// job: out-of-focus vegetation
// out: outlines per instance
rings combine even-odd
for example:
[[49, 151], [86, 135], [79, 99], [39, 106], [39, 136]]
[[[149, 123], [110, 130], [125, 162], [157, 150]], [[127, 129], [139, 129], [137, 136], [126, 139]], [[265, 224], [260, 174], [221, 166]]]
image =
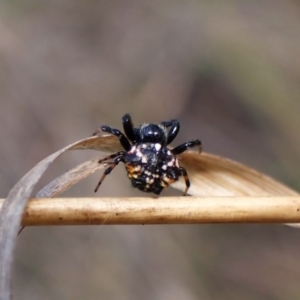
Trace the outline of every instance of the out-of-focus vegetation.
[[[137, 125], [143, 122], [157, 122], [174, 118], [180, 119], [182, 128], [178, 143], [194, 138], [201, 138], [205, 151], [236, 159], [278, 179], [300, 191], [300, 144], [299, 139], [300, 113], [300, 7], [298, 1], [148, 1], [29, 1], [2, 1], [0, 5], [0, 132], [1, 142], [0, 157], [2, 164], [0, 185], [1, 196], [5, 197], [15, 182], [37, 162], [54, 151], [72, 142], [89, 135], [102, 123], [120, 127], [122, 114], [131, 113]], [[19, 237], [13, 288], [15, 299], [232, 299], [299, 299], [300, 255], [300, 231], [279, 225], [216, 225], [178, 226], [108, 226], [57, 228], [26, 228]], [[106, 180], [97, 195], [126, 196], [140, 193], [132, 189], [121, 165]], [[98, 157], [99, 153], [86, 151], [67, 154], [55, 164], [43, 179], [41, 185], [87, 158]], [[66, 194], [75, 196], [94, 196], [93, 191], [100, 173], [80, 183]], [[176, 193], [169, 189], [165, 194]]]

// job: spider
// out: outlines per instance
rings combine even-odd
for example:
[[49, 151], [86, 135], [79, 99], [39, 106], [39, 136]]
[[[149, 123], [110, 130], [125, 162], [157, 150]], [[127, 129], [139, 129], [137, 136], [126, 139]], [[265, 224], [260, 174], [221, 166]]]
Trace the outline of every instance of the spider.
[[127, 175], [131, 182], [133, 187], [145, 192], [150, 192], [159, 195], [162, 190], [178, 180], [181, 175], [184, 178], [186, 186], [183, 196], [185, 196], [190, 186], [190, 183], [187, 172], [184, 168], [179, 165], [177, 155], [194, 146], [201, 146], [201, 141], [197, 139], [182, 144], [172, 149], [167, 147], [175, 138], [179, 132], [180, 126], [179, 121], [175, 119], [157, 124], [143, 124], [138, 128], [134, 128], [130, 114], [125, 114], [122, 119], [123, 127], [125, 134], [118, 130], [105, 125], [101, 127], [101, 131], [117, 136], [124, 150], [115, 153], [100, 160], [99, 163], [106, 162], [112, 160], [111, 164], [104, 172], [98, 184], [95, 189], [96, 192], [107, 175], [121, 162], [123, 162], [127, 171]]

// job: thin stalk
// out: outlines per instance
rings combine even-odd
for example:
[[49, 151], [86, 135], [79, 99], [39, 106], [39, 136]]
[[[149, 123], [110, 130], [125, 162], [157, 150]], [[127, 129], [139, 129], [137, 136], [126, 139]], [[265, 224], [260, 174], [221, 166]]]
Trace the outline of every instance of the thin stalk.
[[[22, 226], [72, 225], [125, 224], [189, 224], [212, 223], [300, 223], [300, 196], [261, 197], [236, 196], [234, 197], [161, 197], [157, 198], [145, 197], [123, 198], [40, 198], [30, 199], [26, 207], [22, 220]], [[0, 198], [0, 206], [4, 200]]]

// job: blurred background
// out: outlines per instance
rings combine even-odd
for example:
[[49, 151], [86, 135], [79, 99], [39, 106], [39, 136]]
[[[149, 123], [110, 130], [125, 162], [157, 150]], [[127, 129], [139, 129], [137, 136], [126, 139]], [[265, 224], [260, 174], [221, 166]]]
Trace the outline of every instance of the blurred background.
[[[129, 112], [137, 125], [144, 122], [159, 122], [178, 117], [182, 129], [174, 145], [195, 138], [201, 139], [205, 151], [234, 159], [278, 179], [296, 190], [300, 191], [300, 144], [299, 140], [300, 120], [300, 6], [298, 1], [236, 1], [157, 0], [91, 1], [5, 1], [0, 2], [0, 137], [2, 141], [0, 156], [2, 167], [0, 185], [1, 197], [5, 197], [16, 182], [40, 160], [68, 144], [91, 135], [99, 126], [105, 124], [120, 128], [122, 115]], [[209, 300], [244, 299], [300, 299], [300, 230], [280, 225], [110, 226], [26, 228], [18, 238], [13, 287], [14, 299], [146, 299], [205, 299]], [[64, 196], [133, 196], [142, 194], [132, 189], [121, 164], [105, 181], [96, 195], [92, 192], [102, 173], [98, 173], [84, 180], [67, 192]], [[90, 151], [74, 151], [63, 155], [50, 169], [40, 182], [40, 187], [67, 170], [88, 159], [100, 157], [101, 153]], [[179, 194], [170, 188], [162, 195]]]

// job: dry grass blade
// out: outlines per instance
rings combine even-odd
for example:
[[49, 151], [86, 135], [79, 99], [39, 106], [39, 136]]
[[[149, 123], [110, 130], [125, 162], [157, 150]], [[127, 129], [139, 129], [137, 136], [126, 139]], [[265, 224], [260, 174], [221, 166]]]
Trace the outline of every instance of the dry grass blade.
[[94, 159], [85, 162], [79, 165], [58, 177], [51, 182], [39, 191], [35, 196], [36, 198], [51, 197], [55, 197], [62, 193], [81, 180], [95, 172], [106, 167], [108, 164], [98, 164], [99, 159]]
[[[297, 192], [266, 176], [240, 164], [220, 157], [205, 153], [201, 154], [197, 152], [186, 152], [180, 156], [181, 163], [187, 170], [192, 184], [188, 194], [195, 196], [223, 196], [230, 196], [237, 197], [236, 201], [241, 200], [240, 196], [300, 196]], [[72, 144], [56, 152], [39, 163], [18, 182], [9, 194], [2, 207], [0, 218], [0, 283], [1, 299], [10, 300], [10, 285], [12, 264], [16, 238], [24, 209], [35, 185], [50, 164], [59, 156], [67, 150], [84, 149], [90, 149], [114, 152], [120, 149], [120, 144], [117, 138], [113, 136], [94, 136]], [[59, 177], [42, 189], [36, 196], [41, 197], [55, 197], [88, 175], [106, 166], [105, 164], [98, 165], [97, 160], [91, 160], [78, 166]], [[153, 197], [145, 197], [143, 201], [148, 202], [158, 209], [165, 205], [164, 209], [169, 209], [173, 199], [162, 198], [153, 202]], [[129, 202], [124, 201], [123, 205], [127, 203], [133, 212], [142, 205], [141, 201]], [[281, 218], [280, 211], [276, 210], [277, 220], [291, 220], [288, 214]], [[184, 183], [180, 181], [171, 186], [184, 191]], [[182, 208], [177, 203], [172, 214], [182, 214]], [[293, 213], [299, 206], [296, 199], [289, 207]], [[118, 198], [107, 202], [111, 206], [114, 200], [117, 208], [122, 205]], [[147, 212], [143, 218], [149, 218], [148, 223], [159, 222], [151, 217]], [[44, 209], [51, 206], [52, 201], [43, 201]], [[67, 210], [73, 210], [64, 204], [61, 208], [63, 214]], [[269, 205], [266, 209], [274, 208], [276, 203]], [[251, 210], [251, 203], [247, 202], [247, 208]], [[230, 221], [234, 222], [236, 216], [232, 215]], [[295, 214], [293, 221], [297, 220], [299, 214]], [[280, 205], [285, 205], [283, 197]], [[39, 216], [43, 216], [44, 212], [39, 212]], [[99, 215], [94, 214], [94, 217], [99, 219]], [[80, 202], [81, 210], [85, 209]], [[187, 214], [191, 218], [194, 214]], [[96, 209], [92, 204], [91, 209]], [[268, 220], [273, 220], [271, 215]], [[142, 218], [138, 221], [143, 223]], [[195, 202], [192, 206], [199, 203]]]
[[[181, 165], [187, 169], [191, 183], [189, 194], [193, 196], [209, 196], [207, 197], [217, 196], [221, 197], [228, 196], [255, 196], [259, 197], [266, 196], [298, 196], [299, 193], [277, 181], [244, 165], [222, 157], [207, 153], [201, 153], [194, 151], [189, 151], [179, 155]], [[80, 180], [103, 167], [97, 164], [97, 160], [92, 160], [84, 163], [71, 170], [67, 173], [56, 179], [39, 192], [35, 197], [52, 197], [59, 194]], [[117, 138], [113, 136], [108, 135], [106, 136], [90, 138], [88, 142], [78, 144], [75, 149], [83, 149], [106, 150], [111, 152], [120, 150], [120, 146]], [[185, 187], [183, 180], [177, 182], [172, 184], [172, 187], [184, 191]], [[103, 142], [107, 140], [108, 146], [103, 147]]]
[[[192, 183], [189, 193], [194, 196], [255, 196], [259, 197], [266, 196], [299, 196], [299, 193], [277, 181], [244, 165], [222, 157], [206, 153], [199, 154], [194, 152], [185, 152], [180, 156], [181, 160], [181, 165], [187, 169]], [[180, 181], [173, 184], [172, 186], [181, 190], [185, 189], [183, 181]]]
[[115, 140], [108, 137], [91, 137], [72, 144], [54, 153], [39, 163], [31, 170], [12, 188], [2, 207], [0, 215], [0, 283], [1, 299], [6, 300], [11, 299], [10, 285], [13, 257], [16, 239], [24, 209], [35, 185], [46, 170], [53, 161], [67, 150], [76, 149], [85, 149], [87, 144], [92, 150], [94, 146], [98, 150], [109, 151], [112, 146], [117, 144]]

